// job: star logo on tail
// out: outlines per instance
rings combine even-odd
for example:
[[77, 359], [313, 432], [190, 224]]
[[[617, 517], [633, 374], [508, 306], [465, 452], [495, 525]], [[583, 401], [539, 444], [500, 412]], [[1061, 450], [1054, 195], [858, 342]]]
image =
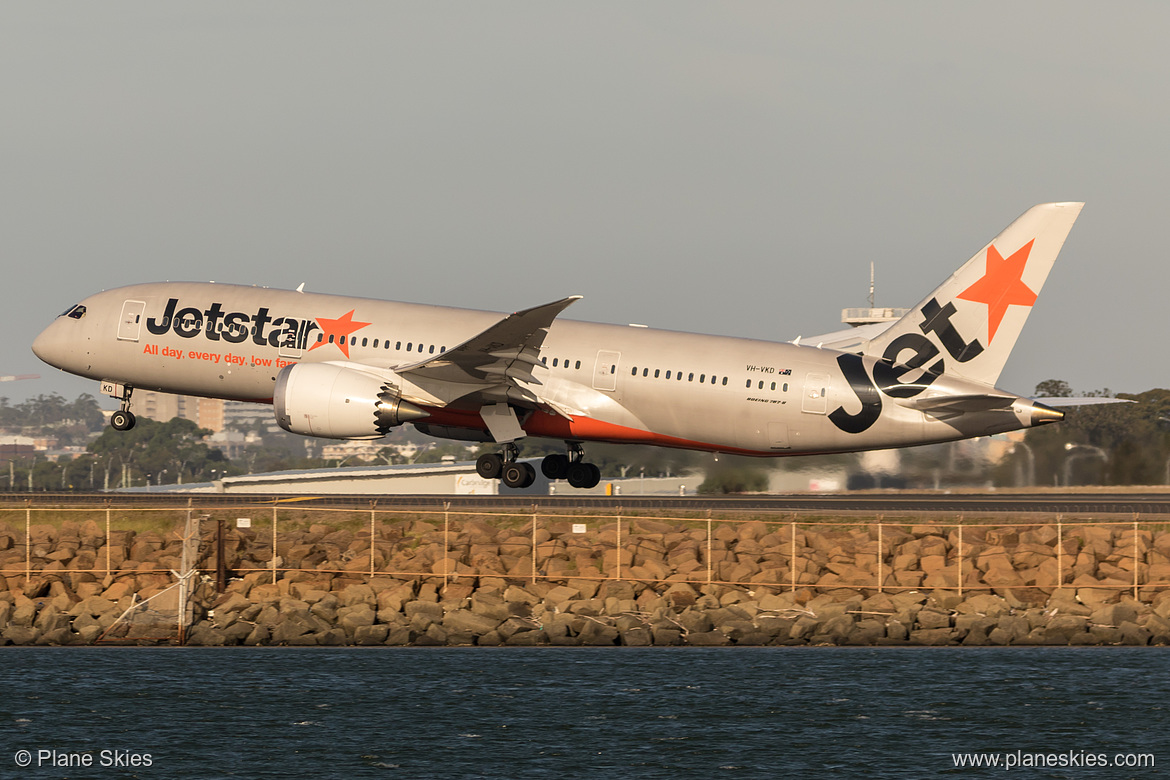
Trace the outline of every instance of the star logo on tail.
[[353, 321], [354, 309], [339, 318], [334, 319], [322, 318], [316, 318], [317, 323], [321, 326], [323, 338], [310, 347], [310, 351], [329, 343], [335, 343], [346, 357], [349, 358], [349, 335], [372, 323]]
[[993, 245], [988, 248], [984, 276], [955, 297], [959, 299], [986, 304], [988, 308], [988, 340], [992, 341], [1010, 305], [1032, 306], [1038, 296], [1021, 280], [1033, 243], [1034, 239], [1005, 259]]

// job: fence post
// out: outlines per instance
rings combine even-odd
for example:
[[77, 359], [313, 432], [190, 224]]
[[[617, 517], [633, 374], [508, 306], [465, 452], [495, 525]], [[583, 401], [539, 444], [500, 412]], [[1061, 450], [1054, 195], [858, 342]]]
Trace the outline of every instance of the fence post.
[[[962, 599], [963, 589], [963, 524], [958, 525], [957, 564], [958, 573], [957, 578], [958, 596]], [[960, 523], [963, 517], [960, 516]]]
[[1135, 512], [1135, 519], [1133, 523], [1134, 540], [1133, 544], [1134, 558], [1133, 596], [1135, 601], [1138, 601], [1139, 581], [1138, 537], [1138, 528], [1137, 515]]
[[537, 512], [538, 508], [535, 502], [532, 506], [532, 527], [531, 536], [532, 558], [532, 573], [531, 580], [534, 585], [537, 577], [537, 525], [538, 517]]
[[226, 569], [224, 535], [224, 518], [221, 516], [217, 516], [216, 559], [216, 578], [217, 592], [222, 594], [226, 588]]
[[619, 505], [617, 508], [616, 525], [617, 530], [616, 537], [616, 548], [615, 552], [616, 558], [616, 579], [621, 580], [621, 562], [623, 546], [621, 540], [622, 518], [622, 509]]
[[272, 514], [272, 534], [271, 538], [272, 550], [272, 575], [273, 585], [277, 580], [277, 507], [274, 499]]
[[877, 574], [877, 589], [879, 593], [883, 592], [883, 576], [882, 567], [884, 550], [883, 545], [883, 524], [879, 516], [878, 529], [877, 562], [876, 568]]
[[1058, 513], [1057, 518], [1058, 536], [1056, 541], [1057, 545], [1057, 557], [1058, 567], [1056, 588], [1059, 589], [1063, 588], [1063, 543], [1062, 516]]
[[107, 499], [106, 518], [106, 533], [105, 537], [106, 557], [106, 577], [109, 578], [112, 569], [111, 562], [111, 510]]
[[371, 500], [370, 523], [370, 546], [369, 550], [370, 564], [369, 576], [373, 578], [375, 571], [375, 563], [374, 559], [375, 553], [375, 523], [376, 503], [377, 499]]
[[[444, 505], [444, 561], [448, 560], [450, 551], [449, 536], [449, 514], [450, 502], [445, 500]], [[445, 563], [444, 568], [444, 580], [445, 584], [449, 582], [450, 574], [449, 568]]]
[[[26, 588], [30, 586], [31, 582], [31, 499], [26, 499], [26, 541], [25, 545], [26, 549]], [[30, 474], [32, 473], [30, 468]]]
[[711, 510], [708, 508], [707, 515], [707, 584], [710, 585], [713, 579], [713, 562], [712, 557], [713, 535], [713, 528], [712, 523]]
[[791, 542], [790, 565], [790, 589], [793, 593], [796, 589], [797, 580], [796, 567], [796, 522], [792, 520], [791, 527]]

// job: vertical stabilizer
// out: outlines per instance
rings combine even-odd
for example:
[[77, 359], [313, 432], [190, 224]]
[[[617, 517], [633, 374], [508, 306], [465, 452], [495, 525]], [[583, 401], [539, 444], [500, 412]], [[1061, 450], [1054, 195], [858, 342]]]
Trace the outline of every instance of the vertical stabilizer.
[[[1024, 213], [912, 310], [865, 346], [865, 354], [884, 359], [892, 363], [910, 365], [991, 385], [996, 383], [1054, 262], [1084, 203], [1077, 202], [1038, 204]], [[925, 334], [938, 354], [924, 354], [921, 342]]]

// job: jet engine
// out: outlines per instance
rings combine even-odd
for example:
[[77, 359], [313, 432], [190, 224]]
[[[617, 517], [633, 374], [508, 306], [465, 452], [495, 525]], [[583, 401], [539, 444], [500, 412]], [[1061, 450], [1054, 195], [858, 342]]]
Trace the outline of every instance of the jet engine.
[[371, 439], [383, 437], [393, 428], [407, 422], [427, 417], [429, 413], [402, 399], [397, 388], [384, 378], [332, 363], [298, 363], [281, 369], [277, 377], [273, 400], [277, 422], [285, 430], [298, 434], [337, 439]]

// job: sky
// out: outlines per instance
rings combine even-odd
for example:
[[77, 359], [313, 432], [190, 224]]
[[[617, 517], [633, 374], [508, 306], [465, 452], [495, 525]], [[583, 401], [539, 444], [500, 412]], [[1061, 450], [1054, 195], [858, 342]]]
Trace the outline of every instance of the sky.
[[193, 2], [19, 3], [0, 0], [0, 252], [4, 265], [0, 375], [38, 373], [42, 379], [0, 385], [13, 402], [41, 393], [97, 394], [97, 385], [41, 364], [28, 345], [55, 316], [94, 291], [143, 281], [212, 280], [511, 312], [579, 293], [570, 318], [774, 340], [838, 331], [842, 308], [867, 305], [870, 262], [876, 263], [878, 306], [913, 306], [1029, 206], [1050, 200], [1087, 202], [998, 384], [1026, 395], [1043, 379], [1064, 379], [1076, 390], [1138, 392], [1170, 385], [1162, 340], [1168, 283], [1164, 257], [1170, 130], [1169, 5], [1150, 2], [862, 2], [418, 3]]

